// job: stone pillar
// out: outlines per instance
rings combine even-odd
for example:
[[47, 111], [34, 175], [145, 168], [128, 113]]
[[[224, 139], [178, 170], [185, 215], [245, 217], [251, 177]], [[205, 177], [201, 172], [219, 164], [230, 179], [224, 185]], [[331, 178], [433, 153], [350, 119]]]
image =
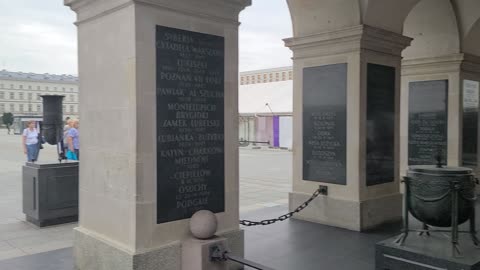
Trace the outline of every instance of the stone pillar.
[[[79, 0], [64, 0], [77, 14], [79, 61], [82, 162], [80, 169], [80, 206], [79, 227], [75, 229], [75, 269], [85, 270], [106, 269], [126, 270], [137, 269], [181, 269], [181, 242], [189, 237], [188, 218], [196, 210], [203, 208], [216, 212], [218, 220], [218, 234], [226, 238], [233, 252], [243, 256], [243, 233], [239, 228], [238, 139], [238, 13], [250, 4], [250, 0], [105, 0], [101, 1]], [[190, 121], [200, 119], [179, 117], [176, 109], [169, 108], [177, 103], [190, 106], [186, 111], [199, 111], [212, 121], [204, 130], [200, 124], [194, 128]], [[189, 162], [188, 145], [197, 150], [200, 159]], [[222, 130], [201, 139], [197, 136], [212, 127]], [[210, 102], [218, 102], [224, 106], [213, 106]], [[214, 169], [211, 162], [214, 158], [216, 162]], [[193, 136], [171, 137], [184, 134]], [[173, 158], [186, 158], [178, 162]]]
[[[470, 55], [461, 53], [450, 55], [426, 58], [404, 59], [402, 63], [401, 111], [401, 141], [400, 139], [401, 151], [400, 174], [404, 176], [409, 165], [412, 165], [412, 160], [408, 159], [413, 155], [409, 151], [409, 144], [412, 144], [408, 134], [414, 131], [409, 130], [409, 118], [410, 94], [414, 87], [415, 83], [422, 83], [434, 93], [443, 90], [436, 86], [436, 82], [442, 82], [446, 85], [447, 93], [446, 104], [447, 120], [445, 133], [446, 163], [451, 166], [461, 166], [478, 167], [474, 164], [478, 162], [478, 150], [475, 157], [464, 157], [463, 152], [463, 146], [471, 149], [472, 139], [476, 141], [478, 146], [478, 135], [468, 134], [463, 134], [464, 109], [469, 110], [475, 109], [478, 115], [478, 90], [471, 90], [477, 93], [470, 97], [464, 96], [465, 87], [473, 81], [473, 88], [479, 88], [475, 86], [480, 80], [480, 58]], [[470, 122], [469, 128], [464, 131], [470, 133], [478, 129], [478, 123], [473, 126]], [[425, 103], [425, 107], [432, 103], [433, 96], [431, 96], [424, 101], [418, 101]], [[432, 128], [437, 129], [434, 124]], [[472, 161], [476, 158], [476, 162]]]
[[294, 217], [297, 218], [358, 231], [369, 229], [383, 223], [401, 219], [401, 204], [402, 198], [399, 192], [398, 164], [399, 158], [399, 119], [401, 51], [410, 44], [411, 39], [395, 33], [365, 25], [356, 26], [303, 37], [297, 37], [285, 40], [286, 45], [293, 50], [294, 87], [293, 112], [294, 123], [293, 146], [293, 191], [288, 198], [290, 211], [303, 202], [321, 185], [328, 186], [328, 195], [317, 198], [303, 211]]

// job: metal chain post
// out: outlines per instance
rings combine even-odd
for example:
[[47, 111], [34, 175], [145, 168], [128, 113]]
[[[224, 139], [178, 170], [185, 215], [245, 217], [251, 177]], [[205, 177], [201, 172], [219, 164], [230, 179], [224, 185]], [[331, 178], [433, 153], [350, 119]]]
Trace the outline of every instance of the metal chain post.
[[312, 195], [309, 199], [299, 206], [294, 210], [277, 218], [272, 219], [268, 219], [260, 221], [242, 220], [240, 220], [240, 225], [248, 226], [269, 225], [277, 222], [286, 220], [290, 218], [296, 213], [298, 213], [307, 207], [311, 202], [312, 201], [321, 194], [322, 194], [322, 190], [320, 186]]

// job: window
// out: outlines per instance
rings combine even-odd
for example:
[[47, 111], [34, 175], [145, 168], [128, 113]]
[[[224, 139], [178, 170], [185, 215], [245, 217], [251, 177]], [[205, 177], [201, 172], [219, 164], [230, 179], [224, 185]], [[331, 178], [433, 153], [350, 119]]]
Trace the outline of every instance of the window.
[[73, 113], [74, 111], [74, 105], [70, 105], [70, 112]]
[[37, 110], [36, 108], [37, 112], [41, 112], [41, 106], [42, 105], [38, 104], [36, 106]]
[[74, 100], [74, 95], [70, 95], [69, 97], [71, 102], [75, 101]]
[[32, 93], [28, 93], [28, 100], [32, 100]]
[[69, 90], [73, 92], [73, 88], [69, 88], [71, 89]]
[[9, 106], [10, 108], [10, 112], [14, 112], [15, 110], [14, 104], [10, 104]]
[[66, 89], [65, 88], [64, 86], [62, 89], [62, 90], [64, 93]]
[[37, 100], [41, 100], [41, 94], [37, 94]]
[[28, 104], [28, 111], [31, 112], [32, 112], [32, 104]]
[[0, 88], [4, 88], [4, 85], [2, 84], [0, 84]]
[[64, 114], [66, 111], [66, 105], [63, 105], [62, 108]]
[[3, 113], [5, 110], [5, 104], [0, 104], [0, 113]]
[[54, 91], [57, 91], [57, 87], [54, 87]]
[[12, 83], [10, 86], [11, 89], [14, 89], [14, 85]]
[[289, 73], [289, 80], [292, 80], [293, 78], [293, 74], [291, 70]]
[[28, 87], [29, 90], [32, 90], [32, 86], [30, 84]]
[[47, 90], [48, 92], [49, 88], [48, 85], [47, 87], [46, 85], [45, 90]]
[[19, 89], [23, 89], [23, 85], [19, 85]]
[[41, 87], [39, 86], [37, 86], [37, 90], [41, 90]]
[[24, 104], [19, 104], [19, 110], [20, 112], [24, 112]]
[[11, 99], [15, 99], [14, 94], [14, 92], [10, 92], [9, 95], [10, 100]]
[[24, 94], [23, 92], [19, 92], [19, 99], [22, 100], [23, 100]]
[[3, 91], [0, 91], [0, 99], [4, 99], [5, 97], [5, 95]]

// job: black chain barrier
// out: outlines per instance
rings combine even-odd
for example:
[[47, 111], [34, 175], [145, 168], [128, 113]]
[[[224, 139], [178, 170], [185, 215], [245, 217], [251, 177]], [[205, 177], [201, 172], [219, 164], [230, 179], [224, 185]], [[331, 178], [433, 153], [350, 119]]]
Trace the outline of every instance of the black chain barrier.
[[294, 210], [277, 218], [272, 219], [268, 219], [260, 221], [242, 220], [239, 221], [240, 225], [248, 226], [269, 225], [277, 222], [286, 220], [290, 218], [296, 213], [298, 213], [307, 207], [311, 201], [312, 201], [321, 194], [322, 194], [322, 192], [321, 188], [318, 188], [312, 195], [309, 199], [299, 206]]

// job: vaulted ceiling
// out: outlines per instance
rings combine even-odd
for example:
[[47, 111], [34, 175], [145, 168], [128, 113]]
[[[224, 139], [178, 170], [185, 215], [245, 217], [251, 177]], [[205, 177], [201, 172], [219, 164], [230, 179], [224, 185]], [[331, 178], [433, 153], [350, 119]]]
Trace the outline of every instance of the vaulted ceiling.
[[294, 36], [299, 37], [306, 36], [343, 28], [364, 24], [402, 34], [414, 38], [412, 45], [404, 51], [404, 57], [408, 58], [444, 55], [463, 52], [480, 56], [480, 0], [474, 0], [287, 0], [291, 14]]

